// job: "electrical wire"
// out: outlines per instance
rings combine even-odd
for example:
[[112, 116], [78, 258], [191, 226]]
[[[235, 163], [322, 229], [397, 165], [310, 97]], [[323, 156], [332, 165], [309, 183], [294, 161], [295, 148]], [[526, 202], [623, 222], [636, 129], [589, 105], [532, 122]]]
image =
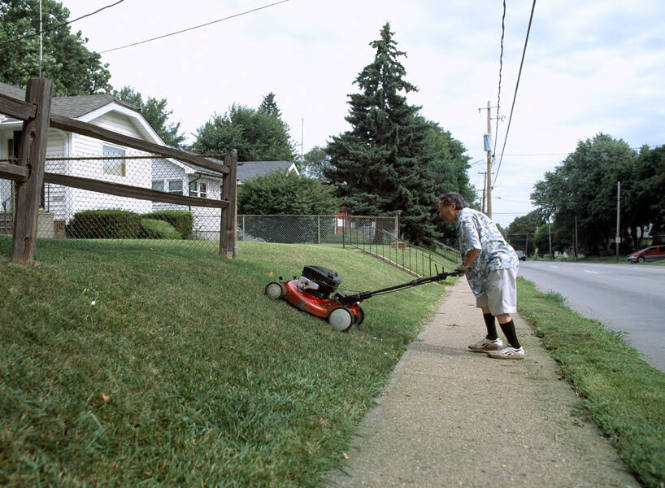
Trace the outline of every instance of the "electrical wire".
[[497, 169], [495, 175], [493, 184], [496, 184], [504, 153], [511, 124], [520, 80], [527, 46], [535, 8], [536, 0], [533, 0], [524, 46], [517, 79], [510, 113], [503, 144], [502, 151]]
[[220, 22], [245, 15], [251, 13], [271, 7], [280, 4], [288, 2], [290, 0], [283, 0], [232, 15], [202, 24], [155, 37], [141, 41], [136, 42], [118, 47], [100, 51], [100, 54], [111, 52], [143, 44], [179, 34], [204, 27]]
[[0, 44], [2, 46], [23, 40], [39, 36], [40, 34], [47, 33], [64, 26], [69, 25], [75, 22], [84, 18], [89, 17], [98, 13], [104, 10], [113, 7], [125, 1], [123, 0], [119, 0], [114, 3], [105, 6], [87, 14], [81, 16], [75, 19], [62, 23], [53, 26], [45, 30], [42, 30], [32, 34], [25, 35], [22, 37], [17, 38], [8, 40]]
[[500, 117], [499, 112], [500, 108], [502, 77], [503, 56], [504, 52], [505, 21], [506, 11], [506, 4], [505, 0], [503, 0], [503, 10], [501, 26], [500, 52], [499, 63], [498, 89], [497, 100], [497, 111], [496, 115], [495, 136], [494, 145], [492, 153], [495, 154], [498, 137], [498, 128]]

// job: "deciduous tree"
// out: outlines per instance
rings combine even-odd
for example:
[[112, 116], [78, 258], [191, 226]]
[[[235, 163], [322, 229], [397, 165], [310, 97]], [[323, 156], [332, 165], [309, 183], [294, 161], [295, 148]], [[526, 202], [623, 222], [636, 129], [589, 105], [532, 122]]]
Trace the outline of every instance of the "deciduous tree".
[[296, 154], [288, 133], [288, 127], [277, 115], [279, 111], [276, 106], [271, 109], [272, 115], [266, 111], [233, 104], [227, 112], [223, 115], [216, 114], [197, 131], [197, 137], [192, 146], [193, 150], [200, 153], [220, 153], [229, 149], [238, 149], [238, 161], [278, 160], [291, 161], [296, 160]]
[[142, 95], [138, 92], [127, 86], [118, 91], [114, 91], [113, 95], [123, 101], [131, 104], [138, 108], [143, 116], [166, 144], [172, 146], [177, 147], [181, 146], [185, 138], [183, 134], [179, 133], [180, 123], [170, 123], [168, 120], [173, 112], [167, 109], [167, 99], [157, 99], [149, 96], [145, 101]]
[[[72, 33], [68, 24], [69, 10], [59, 2], [52, 0], [42, 0], [42, 33], [43, 43], [42, 76], [52, 79], [54, 83], [54, 96], [88, 95], [110, 91], [108, 64], [102, 64], [100, 55], [86, 48], [87, 39], [83, 37], [81, 32]], [[0, 6], [0, 81], [25, 88], [30, 77], [39, 76], [39, 0], [1, 0]]]
[[544, 218], [552, 219], [557, 234], [567, 232], [569, 236], [576, 232], [578, 238], [577, 249], [594, 254], [603, 252], [609, 253], [616, 230], [616, 197], [617, 181], [629, 181], [633, 172], [637, 155], [623, 140], [617, 140], [602, 133], [589, 140], [579, 142], [575, 151], [569, 155], [555, 171], [546, 173], [544, 180], [537, 183], [531, 198]]

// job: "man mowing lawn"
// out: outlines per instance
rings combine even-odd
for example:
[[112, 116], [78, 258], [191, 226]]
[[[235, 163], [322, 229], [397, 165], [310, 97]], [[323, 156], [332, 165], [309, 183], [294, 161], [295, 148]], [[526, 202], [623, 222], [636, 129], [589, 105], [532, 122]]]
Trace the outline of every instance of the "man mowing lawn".
[[[513, 248], [506, 242], [493, 221], [482, 213], [467, 207], [465, 200], [458, 192], [448, 192], [439, 198], [439, 214], [446, 223], [456, 222], [458, 227], [459, 248], [464, 261], [454, 269], [459, 275], [466, 274], [469, 285], [476, 298], [476, 306], [482, 309], [487, 330], [486, 338], [468, 347], [475, 352], [487, 352], [491, 358], [506, 359], [524, 359], [525, 353], [518, 340], [514, 323], [509, 313], [516, 313], [516, 278], [519, 264], [519, 260]], [[498, 336], [495, 321], [495, 316], [509, 344], [505, 348], [502, 341]]]

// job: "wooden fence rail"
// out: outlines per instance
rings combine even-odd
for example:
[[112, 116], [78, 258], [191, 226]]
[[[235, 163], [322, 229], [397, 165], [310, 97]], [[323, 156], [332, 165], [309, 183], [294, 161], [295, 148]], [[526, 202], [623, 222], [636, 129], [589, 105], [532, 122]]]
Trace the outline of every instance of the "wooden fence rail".
[[[220, 224], [220, 255], [230, 258], [237, 254], [236, 236], [237, 150], [225, 152], [223, 165], [196, 154], [164, 146], [121, 134], [87, 123], [50, 113], [53, 81], [42, 78], [34, 78], [29, 81], [26, 93], [26, 101], [22, 101], [0, 94], [0, 113], [23, 121], [23, 135], [19, 149], [18, 164], [0, 162], [0, 178], [14, 180], [16, 184], [16, 210], [11, 259], [18, 263], [27, 263], [33, 260], [37, 229], [37, 218], [41, 186], [45, 182], [120, 196], [175, 204], [222, 209]], [[48, 127], [68, 131], [188, 163], [192, 165], [225, 174], [221, 200], [217, 200], [171, 194], [150, 189], [85, 178], [44, 172]]]

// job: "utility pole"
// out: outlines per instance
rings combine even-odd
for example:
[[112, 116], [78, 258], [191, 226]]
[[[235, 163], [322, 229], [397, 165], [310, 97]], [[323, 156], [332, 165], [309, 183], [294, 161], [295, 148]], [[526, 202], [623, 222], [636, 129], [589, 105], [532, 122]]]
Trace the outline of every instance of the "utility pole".
[[487, 202], [486, 207], [487, 211], [486, 214], [490, 219], [492, 216], [491, 183], [492, 172], [491, 169], [491, 160], [492, 156], [491, 145], [491, 115], [490, 100], [487, 103], [487, 133], [485, 137], [485, 149], [487, 153], [487, 194], [486, 200]]
[[619, 251], [621, 239], [620, 234], [620, 180], [617, 183], [617, 212], [616, 235], [615, 241], [616, 255], [616, 261], [618, 264], [619, 258]]
[[304, 161], [304, 118], [301, 118], [301, 162]]
[[552, 253], [552, 248], [551, 229], [551, 223], [548, 223], [548, 228], [549, 246], [549, 252], [550, 258], [552, 258], [554, 257]]
[[574, 245], [573, 250], [573, 256], [577, 261], [577, 215], [575, 215], [575, 229], [573, 229], [573, 241]]
[[[482, 191], [481, 208], [481, 212], [486, 213], [485, 201], [486, 191], [486, 177], [484, 177], [485, 182], [485, 186], [484, 186]], [[478, 174], [486, 175], [488, 173], [484, 172], [478, 172]]]
[[[492, 184], [491, 180], [492, 176], [491, 166], [492, 162], [492, 152], [491, 129], [491, 106], [489, 100], [486, 107], [487, 113], [487, 132], [483, 138], [484, 149], [487, 154], [487, 168], [485, 188], [486, 188], [486, 208], [485, 212], [487, 216], [491, 218], [492, 216], [491, 188]], [[479, 112], [484, 109], [483, 107], [479, 108]]]

